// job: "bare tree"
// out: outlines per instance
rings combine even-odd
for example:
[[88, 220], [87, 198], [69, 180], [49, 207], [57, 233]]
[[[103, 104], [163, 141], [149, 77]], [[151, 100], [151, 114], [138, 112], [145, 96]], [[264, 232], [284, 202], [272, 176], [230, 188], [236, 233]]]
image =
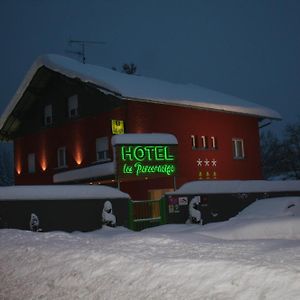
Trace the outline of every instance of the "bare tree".
[[261, 147], [262, 161], [264, 177], [268, 178], [276, 176], [279, 176], [284, 179], [300, 179], [300, 119], [298, 122], [291, 124], [287, 125], [284, 131], [284, 138], [280, 139], [273, 133], [269, 130], [261, 135]]
[[133, 63], [128, 64], [126, 63], [124, 64], [123, 64], [122, 68], [124, 73], [131, 74], [135, 74], [137, 70], [137, 66]]
[[14, 184], [13, 171], [13, 156], [11, 144], [4, 143], [0, 143], [0, 186], [12, 185]]
[[288, 125], [285, 130], [285, 138], [283, 143], [284, 145], [284, 156], [283, 160], [292, 176], [297, 179], [300, 179], [300, 119], [297, 123], [291, 124]]
[[278, 176], [284, 172], [284, 167], [282, 163], [283, 153], [283, 147], [282, 143], [274, 133], [269, 131], [261, 133], [261, 156], [263, 169], [263, 173], [265, 178], [269, 178], [273, 176]]
[[[131, 64], [124, 63], [122, 66], [121, 72], [128, 74], [135, 74], [137, 70], [137, 66], [133, 63], [129, 63]], [[112, 70], [117, 71], [119, 70], [116, 67], [112, 67]]]

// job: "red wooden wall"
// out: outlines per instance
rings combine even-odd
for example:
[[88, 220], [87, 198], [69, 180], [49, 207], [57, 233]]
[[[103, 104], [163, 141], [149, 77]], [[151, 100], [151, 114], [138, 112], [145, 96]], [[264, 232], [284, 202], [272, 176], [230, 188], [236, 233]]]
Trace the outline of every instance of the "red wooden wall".
[[[209, 179], [262, 179], [260, 160], [258, 122], [255, 117], [214, 111], [208, 111], [151, 103], [128, 101], [126, 106], [107, 113], [102, 113], [97, 116], [68, 121], [62, 127], [42, 129], [38, 132], [15, 140], [15, 163], [16, 171], [15, 178], [16, 184], [52, 184], [53, 174], [58, 173], [57, 164], [57, 148], [65, 146], [67, 150], [67, 160], [68, 170], [75, 168], [88, 166], [96, 161], [95, 142], [96, 138], [103, 136], [111, 136], [111, 119], [121, 119], [125, 121], [125, 133], [172, 133], [178, 138], [178, 165], [179, 173], [177, 179], [177, 186], [181, 186], [184, 182], [199, 179], [200, 174], [204, 180], [209, 172]], [[121, 189], [130, 194], [134, 198], [147, 198], [147, 189], [162, 188], [169, 188], [173, 186], [173, 179], [152, 180], [126, 183], [121, 183]], [[200, 136], [215, 137], [217, 145], [217, 149], [196, 150], [192, 149], [191, 135], [196, 135], [200, 140]], [[243, 138], [245, 148], [245, 159], [239, 160], [233, 159], [232, 150], [232, 138]], [[29, 153], [36, 153], [36, 172], [28, 175], [27, 157]], [[209, 166], [204, 166], [204, 159], [210, 161]], [[198, 165], [199, 158], [202, 162], [202, 167]], [[216, 165], [212, 166], [211, 160], [216, 161]]]

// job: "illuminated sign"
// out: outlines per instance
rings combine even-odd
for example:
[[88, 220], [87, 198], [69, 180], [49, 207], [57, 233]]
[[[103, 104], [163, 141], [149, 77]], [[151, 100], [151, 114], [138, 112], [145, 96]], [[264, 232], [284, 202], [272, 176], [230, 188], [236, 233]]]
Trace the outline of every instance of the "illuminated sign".
[[116, 145], [117, 163], [117, 170], [119, 178], [126, 177], [152, 177], [175, 176], [177, 171], [176, 164], [176, 153], [177, 145]]
[[124, 134], [124, 121], [122, 120], [111, 120], [112, 132], [112, 134]]

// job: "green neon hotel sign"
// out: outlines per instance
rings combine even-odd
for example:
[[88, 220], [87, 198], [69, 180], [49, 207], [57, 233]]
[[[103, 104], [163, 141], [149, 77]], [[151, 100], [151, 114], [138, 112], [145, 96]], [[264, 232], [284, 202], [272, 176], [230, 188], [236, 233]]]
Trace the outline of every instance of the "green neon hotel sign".
[[124, 177], [137, 177], [170, 176], [174, 176], [176, 172], [176, 146], [172, 145], [120, 145], [118, 153], [119, 159], [119, 165], [118, 170], [119, 176]]

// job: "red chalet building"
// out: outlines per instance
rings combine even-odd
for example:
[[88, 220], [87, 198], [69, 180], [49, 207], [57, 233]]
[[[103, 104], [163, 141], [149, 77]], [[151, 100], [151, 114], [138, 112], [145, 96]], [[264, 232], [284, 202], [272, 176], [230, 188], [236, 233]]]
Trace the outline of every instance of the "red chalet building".
[[239, 179], [245, 180], [262, 178], [259, 144], [259, 130], [260, 122], [265, 119], [280, 119], [280, 115], [274, 111], [256, 104], [193, 85], [182, 85], [121, 73], [98, 66], [86, 65], [65, 57], [54, 55], [48, 55], [38, 58], [29, 71], [15, 95], [8, 105], [0, 120], [0, 139], [14, 141], [15, 181], [16, 185], [27, 185], [85, 183], [117, 186], [134, 199], [155, 199], [188, 181], [197, 180]]

